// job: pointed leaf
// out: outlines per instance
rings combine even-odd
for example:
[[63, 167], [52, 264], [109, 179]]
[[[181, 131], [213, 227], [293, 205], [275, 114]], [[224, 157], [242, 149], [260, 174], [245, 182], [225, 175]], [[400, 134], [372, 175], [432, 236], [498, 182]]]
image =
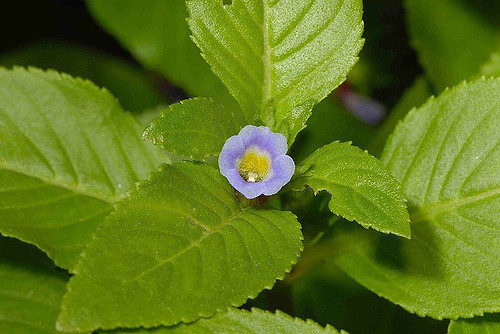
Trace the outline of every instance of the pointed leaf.
[[207, 165], [186, 162], [181, 164], [165, 165], [130, 193], [130, 197], [118, 203], [115, 211], [101, 226], [93, 241], [86, 249], [76, 269], [77, 274], [71, 278], [58, 321], [58, 329], [66, 331], [85, 331], [104, 328], [172, 325], [181, 322], [190, 322], [202, 317], [210, 316], [231, 306], [239, 306], [266, 288], [271, 288], [276, 279], [281, 279], [295, 261], [302, 248], [300, 225], [292, 213], [250, 208], [242, 209], [234, 194], [234, 190], [217, 170]]
[[500, 333], [500, 314], [488, 314], [482, 317], [476, 317], [472, 319], [466, 319], [452, 320], [448, 329], [448, 334], [491, 334]]
[[160, 159], [151, 146], [140, 140], [140, 127], [130, 114], [125, 113], [112, 95], [89, 82], [52, 71], [45, 72], [40, 70], [17, 68], [11, 71], [0, 69], [0, 232], [36, 245], [47, 253], [60, 267], [71, 268], [97, 225], [112, 210], [112, 203], [123, 197], [125, 191], [160, 163]]
[[232, 112], [210, 98], [194, 98], [189, 100], [185, 100], [172, 105], [157, 118], [152, 121], [150, 125], [143, 134], [143, 138], [152, 140], [155, 145], [159, 145], [166, 150], [182, 156], [187, 156], [194, 160], [202, 160], [210, 156], [217, 156], [220, 152], [224, 144], [229, 137], [238, 133], [240, 127]]
[[408, 199], [411, 216], [412, 237], [410, 241], [399, 242], [388, 238], [360, 246], [338, 259], [337, 263], [351, 276], [369, 289], [412, 312], [439, 319], [443, 318], [470, 317], [488, 312], [500, 312], [500, 267], [497, 262], [500, 255], [500, 172], [500, 99], [500, 79], [482, 80], [471, 83], [465, 83], [445, 92], [435, 99], [431, 99], [421, 107], [410, 112], [391, 137], [383, 153], [383, 160], [393, 174], [401, 183]]
[[213, 0], [198, 0], [186, 2], [190, 16], [188, 20], [195, 41], [213, 70], [221, 79], [240, 104], [247, 119], [252, 124], [260, 118], [275, 131], [285, 133], [291, 143], [296, 135], [304, 126], [313, 106], [325, 97], [344, 80], [346, 75], [357, 60], [356, 56], [362, 45], [362, 3], [358, 0], [284, 0], [280, 1], [262, 0], [257, 1], [243, 0], [233, 0], [231, 5], [223, 5], [223, 1]]
[[304, 321], [300, 319], [292, 317], [278, 310], [276, 313], [272, 313], [253, 308], [251, 311], [231, 309], [224, 313], [218, 313], [214, 317], [207, 319], [201, 319], [196, 322], [189, 324], [183, 324], [173, 327], [162, 327], [146, 330], [147, 329], [126, 331], [121, 330], [116, 332], [118, 334], [189, 334], [215, 334], [219, 333], [234, 334], [246, 333], [251, 334], [256, 334], [260, 333], [273, 334], [303, 333], [314, 334], [348, 334], [344, 331], [338, 331], [329, 325], [322, 327], [310, 320]]
[[316, 192], [325, 190], [332, 195], [329, 207], [332, 212], [349, 220], [355, 220], [366, 228], [370, 227], [385, 233], [393, 233], [408, 238], [410, 237], [409, 217], [405, 204], [405, 199], [399, 184], [389, 173], [383, 164], [376, 158], [364, 151], [347, 143], [334, 142], [319, 149], [300, 164], [297, 169], [295, 178], [290, 186], [298, 190], [308, 185]]

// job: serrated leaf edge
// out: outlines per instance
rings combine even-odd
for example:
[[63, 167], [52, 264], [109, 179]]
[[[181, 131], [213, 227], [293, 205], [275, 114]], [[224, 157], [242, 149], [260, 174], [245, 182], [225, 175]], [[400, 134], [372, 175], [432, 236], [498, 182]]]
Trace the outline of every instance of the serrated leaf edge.
[[[196, 318], [192, 319], [185, 317], [180, 317], [180, 322], [172, 324], [160, 323], [149, 324], [145, 322], [130, 324], [121, 322], [120, 327], [134, 328], [138, 327], [149, 328], [160, 326], [170, 326], [182, 323], [191, 323], [202, 318], [209, 318], [218, 313], [225, 312], [230, 309], [238, 307], [245, 303], [248, 299], [254, 299], [264, 290], [271, 290], [279, 279], [281, 282], [297, 262], [304, 248], [304, 244], [301, 242], [305, 239], [301, 231], [300, 236], [301, 246], [295, 256], [295, 260], [292, 261], [287, 269], [271, 283], [263, 287], [262, 290], [250, 294], [242, 299], [242, 301], [233, 301], [226, 307], [217, 308], [214, 312], [202, 312], [198, 313]], [[116, 205], [121, 202], [130, 200], [132, 195], [142, 187], [142, 185], [151, 182], [151, 177], [156, 173], [163, 171], [169, 165], [163, 164], [155, 171], [150, 172], [145, 180], [135, 182], [135, 186], [128, 191], [125, 198], [113, 204], [114, 209], [97, 228], [92, 234], [92, 238], [88, 245], [95, 241], [97, 235], [106, 224], [109, 218], [116, 214]], [[60, 312], [55, 326], [56, 330], [64, 332], [66, 327], [60, 323], [60, 318], [61, 314], [66, 308], [65, 302], [68, 294], [72, 291], [72, 278], [70, 278], [66, 285], [66, 292], [61, 303]], [[79, 269], [82, 265], [83, 259], [86, 258], [86, 247], [82, 252], [77, 263], [71, 272], [76, 275], [80, 273]], [[296, 215], [289, 211], [279, 211], [285, 212], [293, 216], [300, 227], [301, 225]], [[107, 330], [116, 328], [117, 326], [112, 327], [98, 327], [97, 329]], [[185, 164], [187, 163], [202, 164], [197, 162], [183, 161], [176, 164]], [[86, 330], [78, 329], [79, 333]], [[214, 168], [208, 165], [210, 168]]]

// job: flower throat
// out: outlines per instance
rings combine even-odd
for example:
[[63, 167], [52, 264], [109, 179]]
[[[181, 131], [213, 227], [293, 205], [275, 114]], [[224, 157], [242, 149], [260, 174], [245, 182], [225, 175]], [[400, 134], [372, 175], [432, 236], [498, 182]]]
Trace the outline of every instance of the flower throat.
[[268, 152], [262, 151], [255, 147], [251, 147], [247, 149], [238, 163], [238, 171], [240, 175], [245, 181], [250, 182], [259, 182], [264, 180], [268, 175], [270, 168], [270, 158]]

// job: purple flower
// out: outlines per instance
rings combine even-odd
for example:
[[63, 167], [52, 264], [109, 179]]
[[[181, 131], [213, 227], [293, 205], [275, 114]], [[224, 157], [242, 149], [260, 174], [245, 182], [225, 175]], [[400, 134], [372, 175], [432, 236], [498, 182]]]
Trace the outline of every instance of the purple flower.
[[236, 135], [229, 138], [224, 145], [219, 156], [219, 167], [221, 174], [225, 176], [233, 187], [247, 198], [252, 199], [257, 197], [263, 194], [269, 196], [278, 192], [284, 185], [290, 181], [295, 169], [295, 165], [293, 159], [286, 154], [288, 148], [286, 138], [281, 134], [272, 132], [268, 127], [262, 126], [258, 127], [251, 125], [247, 125]]

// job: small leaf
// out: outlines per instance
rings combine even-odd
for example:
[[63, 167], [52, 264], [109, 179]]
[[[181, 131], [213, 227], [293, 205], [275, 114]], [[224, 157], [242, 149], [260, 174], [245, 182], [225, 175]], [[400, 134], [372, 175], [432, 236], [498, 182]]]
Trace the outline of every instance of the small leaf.
[[481, 80], [471, 83], [464, 83], [443, 93], [437, 98], [410, 112], [405, 119], [396, 129], [386, 146], [382, 159], [392, 173], [401, 183], [408, 199], [411, 219], [412, 241], [399, 242], [389, 237], [360, 246], [338, 259], [337, 264], [352, 277], [369, 289], [412, 312], [437, 319], [465, 317], [500, 311], [500, 267], [497, 262], [500, 255], [500, 218], [500, 131], [500, 79]]
[[179, 164], [165, 165], [130, 193], [130, 197], [118, 203], [115, 211], [101, 226], [93, 241], [85, 250], [75, 270], [77, 274], [71, 278], [58, 321], [58, 329], [66, 331], [83, 331], [121, 327], [148, 327], [194, 321], [201, 317], [208, 317], [231, 306], [239, 306], [266, 288], [270, 288], [290, 270], [302, 248], [300, 225], [292, 213], [250, 208], [242, 209], [234, 194], [234, 190], [217, 170], [207, 165], [185, 162]]
[[370, 227], [385, 233], [392, 233], [403, 237], [410, 238], [409, 216], [405, 204], [405, 199], [398, 183], [389, 173], [383, 164], [376, 158], [364, 151], [347, 143], [334, 142], [319, 149], [306, 159], [298, 166], [295, 179], [292, 181], [291, 188], [300, 189], [307, 185], [317, 192], [325, 189], [332, 196], [329, 205], [330, 210], [335, 214], [339, 215], [349, 220], [355, 220], [366, 228]]
[[407, 19], [412, 43], [418, 54], [420, 62], [425, 70], [427, 76], [439, 92], [475, 75], [479, 70], [482, 64], [486, 62], [490, 54], [496, 50], [499, 31], [495, 16], [499, 11], [498, 1], [418, 0], [406, 0]]
[[187, 14], [184, 0], [174, 0], [161, 1], [153, 0], [105, 0], [86, 0], [87, 7], [96, 20], [111, 34], [117, 38], [126, 49], [130, 51], [133, 56], [147, 68], [161, 73], [168, 81], [181, 88], [192, 96], [209, 96], [233, 109], [237, 108], [237, 104], [225, 87], [202, 58], [198, 49], [189, 37], [190, 33], [186, 22]]
[[451, 320], [448, 330], [448, 334], [491, 334], [500, 333], [500, 314], [488, 314], [481, 317], [476, 317], [471, 319], [467, 319]]
[[241, 310], [231, 308], [226, 313], [218, 313], [214, 317], [207, 319], [201, 319], [196, 322], [189, 324], [183, 324], [173, 327], [162, 327], [150, 329], [134, 330], [129, 331], [125, 330], [115, 332], [118, 334], [212, 334], [224, 333], [226, 334], [238, 334], [242, 333], [255, 334], [263, 333], [270, 334], [304, 333], [313, 334], [348, 334], [344, 331], [338, 331], [329, 325], [322, 327], [310, 320], [304, 321], [300, 319], [292, 317], [278, 310], [276, 313], [272, 313], [253, 308], [251, 311]]
[[10, 50], [0, 55], [0, 65], [7, 67], [17, 66], [33, 66], [43, 69], [52, 69], [90, 80], [100, 87], [105, 87], [120, 100], [120, 104], [128, 111], [136, 113], [148, 108], [153, 107], [165, 101], [159, 89], [155, 84], [153, 78], [132, 63], [121, 59], [115, 56], [91, 48], [87, 45], [83, 46], [66, 41], [58, 41], [45, 40], [23, 45], [22, 47]]
[[275, 131], [284, 133], [292, 142], [296, 133], [303, 128], [313, 106], [324, 98], [344, 80], [346, 75], [357, 60], [356, 56], [363, 43], [361, 36], [363, 27], [362, 18], [362, 2], [357, 0], [285, 0], [279, 1], [263, 0], [259, 1], [241, 0], [233, 0], [231, 5], [223, 5], [223, 1], [213, 0], [187, 1], [189, 16], [188, 22], [193, 34], [193, 38], [202, 51], [204, 57], [240, 104], [249, 123], [258, 122], [259, 118]]
[[220, 152], [224, 144], [229, 137], [238, 133], [240, 127], [232, 112], [210, 98], [194, 98], [189, 100], [185, 100], [172, 105], [157, 118], [152, 121], [150, 125], [143, 134], [143, 138], [152, 140], [154, 144], [160, 146], [166, 150], [182, 156], [187, 156], [194, 160], [202, 160], [210, 156], [217, 156]]
[[22, 243], [14, 239], [0, 237], [0, 333], [16, 334], [35, 333], [53, 334], [60, 333], [55, 330], [55, 324], [64, 292], [67, 279], [66, 275], [61, 271], [57, 271], [52, 262], [41, 252], [33, 246]]
[[126, 114], [112, 95], [89, 82], [52, 71], [46, 72], [32, 68], [28, 70], [16, 68], [11, 71], [0, 68], [0, 232], [4, 235], [11, 236], [36, 245], [43, 250], [61, 267], [72, 268], [95, 228], [112, 209], [112, 203], [120, 199], [133, 184], [159, 165], [162, 160], [153, 147], [140, 140], [140, 127], [130, 114]]

